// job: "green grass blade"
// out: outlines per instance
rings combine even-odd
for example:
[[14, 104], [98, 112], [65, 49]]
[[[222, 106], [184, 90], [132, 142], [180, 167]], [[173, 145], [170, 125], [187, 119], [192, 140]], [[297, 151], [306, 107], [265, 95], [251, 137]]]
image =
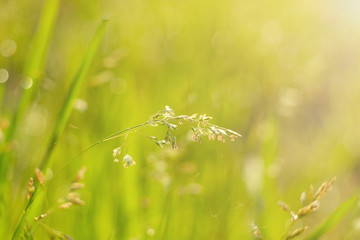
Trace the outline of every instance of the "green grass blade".
[[[43, 70], [50, 39], [53, 31], [59, 8], [59, 0], [46, 0], [38, 22], [36, 33], [30, 45], [31, 46], [27, 57], [23, 71], [23, 75], [32, 80], [33, 86], [28, 89], [21, 88], [20, 98], [15, 112], [11, 119], [11, 123], [5, 134], [4, 144], [11, 142], [14, 138], [16, 132], [19, 127], [19, 123], [28, 107], [31, 103], [31, 97], [37, 92], [37, 88], [40, 84], [40, 75]], [[9, 152], [2, 152], [0, 155], [0, 195], [5, 196], [5, 192], [10, 188], [5, 181], [8, 169], [9, 159], [10, 155]], [[6, 199], [0, 203], [0, 212], [8, 206], [6, 202], [10, 200]], [[1, 89], [0, 98], [3, 97], [4, 86], [0, 86]], [[5, 229], [0, 231], [0, 235]]]
[[305, 239], [308, 240], [314, 240], [318, 239], [327, 232], [339, 222], [348, 212], [352, 210], [357, 203], [358, 203], [359, 199], [358, 193], [357, 193], [349, 199], [338, 207], [321, 225], [321, 226], [312, 233]]
[[62, 107], [51, 138], [47, 151], [40, 164], [40, 169], [45, 169], [48, 164], [50, 157], [50, 155], [59, 136], [63, 131], [70, 116], [73, 106], [75, 100], [77, 96], [81, 86], [84, 81], [99, 46], [105, 31], [106, 26], [108, 22], [108, 19], [104, 19], [98, 28], [95, 34], [85, 55], [82, 63], [70, 87], [68, 94]]
[[0, 83], [0, 97], [1, 101], [0, 106], [0, 116], [2, 115], [1, 113], [4, 102], [3, 97], [5, 85], [4, 87], [5, 84], [4, 83]]
[[[94, 58], [101, 41], [104, 34], [108, 19], [104, 19], [98, 28], [95, 34], [85, 55], [82, 63], [70, 87], [68, 94], [62, 107], [57, 121], [47, 150], [39, 166], [40, 170], [44, 170], [49, 163], [51, 153], [59, 136], [63, 131], [71, 113], [75, 99], [80, 89], [81, 85], [84, 81], [87, 73]], [[14, 233], [12, 239], [17, 239], [24, 223], [24, 218], [34, 199], [36, 195], [33, 194], [20, 217]], [[37, 189], [39, 184], [35, 184], [35, 189]]]
[[16, 130], [18, 126], [18, 122], [29, 105], [34, 92], [37, 92], [38, 87], [40, 84], [40, 78], [41, 72], [44, 67], [46, 56], [47, 51], [51, 36], [57, 16], [59, 5], [59, 0], [47, 0], [43, 9], [39, 22], [36, 34], [31, 45], [31, 48], [24, 69], [24, 75], [32, 82], [32, 86], [28, 89], [24, 89], [20, 98], [16, 112], [12, 120], [12, 123], [6, 135], [6, 140], [7, 142], [12, 140], [14, 136]]
[[38, 77], [40, 73], [39, 72], [44, 66], [45, 61], [45, 57], [47, 50], [51, 34], [53, 32], [54, 26], [58, 11], [59, 5], [59, 0], [47, 0], [45, 3], [44, 9], [40, 18], [39, 23], [38, 29], [36, 33], [34, 38], [32, 47], [30, 50], [29, 58], [25, 66], [24, 72], [26, 76], [34, 77]]

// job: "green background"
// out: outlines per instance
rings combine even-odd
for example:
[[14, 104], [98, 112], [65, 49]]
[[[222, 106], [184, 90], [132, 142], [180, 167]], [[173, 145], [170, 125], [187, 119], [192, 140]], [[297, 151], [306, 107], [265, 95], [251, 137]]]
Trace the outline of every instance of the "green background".
[[[0, 231], [2, 239], [7, 239], [13, 234], [18, 219], [26, 204], [27, 184], [48, 146], [48, 142], [68, 90], [104, 14], [112, 15], [102, 41], [79, 94], [70, 118], [54, 149], [49, 167], [55, 175], [48, 183], [45, 197], [39, 198], [37, 212], [41, 214], [55, 205], [82, 166], [87, 166], [81, 198], [86, 205], [54, 211], [43, 222], [77, 239], [252, 239], [255, 224], [266, 239], [279, 239], [290, 216], [277, 205], [279, 200], [286, 202], [294, 211], [300, 208], [300, 194], [313, 184], [316, 189], [325, 181], [337, 176], [334, 188], [321, 201], [319, 210], [302, 220], [309, 228], [304, 235], [312, 231], [359, 188], [360, 130], [360, 86], [359, 49], [360, 35], [359, 14], [360, 4], [356, 1], [259, 1], [231, 0], [227, 1], [199, 0], [170, 1], [112, 0], [99, 1], [63, 0], [55, 8], [56, 16], [48, 38], [40, 45], [35, 44], [41, 22], [50, 23], [49, 19], [40, 20], [45, 4], [53, 1], [1, 0], [0, 5], [0, 44], [9, 38], [16, 43], [16, 52], [11, 56], [0, 55], [0, 68], [8, 70], [9, 78], [5, 83], [0, 83], [1, 111], [1, 152], [11, 152], [7, 159], [1, 193]], [[129, 152], [137, 164], [127, 169], [113, 162], [112, 150], [122, 144], [123, 138], [103, 143], [88, 151], [62, 171], [64, 165], [91, 144], [117, 131], [146, 121], [151, 114], [163, 109], [167, 104], [178, 114], [206, 113], [214, 118], [214, 123], [241, 133], [243, 137], [234, 142], [210, 142], [206, 139], [200, 144], [192, 141], [187, 126], [182, 126], [177, 133], [179, 150], [161, 149], [141, 135], [129, 135], [127, 142]], [[10, 149], [5, 143], [6, 125], [11, 126], [23, 79], [30, 74], [39, 88], [31, 98], [17, 127]], [[357, 206], [328, 234], [320, 239], [356, 239], [360, 237], [359, 211]], [[45, 239], [49, 235], [40, 224], [33, 229], [34, 239]], [[35, 56], [39, 55], [39, 68], [33, 73], [26, 73]], [[161, 138], [165, 136], [166, 129], [159, 128], [146, 131]]]

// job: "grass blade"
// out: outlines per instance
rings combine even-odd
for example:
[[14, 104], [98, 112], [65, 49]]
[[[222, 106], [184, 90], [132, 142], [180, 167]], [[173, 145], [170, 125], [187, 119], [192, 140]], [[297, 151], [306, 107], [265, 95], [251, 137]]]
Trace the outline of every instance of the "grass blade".
[[[53, 150], [56, 142], [63, 131], [72, 111], [74, 102], [77, 95], [80, 89], [81, 85], [84, 81], [88, 71], [103, 37], [108, 20], [104, 18], [102, 22], [98, 28], [95, 34], [85, 55], [82, 63], [70, 87], [68, 94], [62, 107], [51, 138], [49, 145], [45, 154], [39, 166], [40, 170], [44, 170], [49, 163], [50, 157]], [[30, 199], [20, 217], [14, 233], [12, 239], [17, 239], [19, 235], [23, 225], [25, 216], [33, 201], [36, 195], [35, 192]], [[36, 184], [35, 189], [38, 189], [38, 184]]]
[[43, 171], [48, 164], [50, 157], [50, 155], [59, 136], [63, 131], [72, 111], [74, 102], [77, 96], [81, 86], [84, 81], [98, 48], [102, 39], [108, 20], [104, 18], [97, 30], [84, 57], [83, 61], [70, 87], [68, 94], [62, 107], [51, 138], [48, 149], [39, 166], [39, 168]]
[[[59, 5], [59, 0], [50, 0], [46, 1], [39, 21], [37, 31], [33, 40], [28, 57], [25, 64], [24, 71], [24, 75], [30, 79], [37, 79], [34, 83], [35, 86], [40, 86], [39, 79], [40, 72], [44, 65], [46, 53], [48, 48], [48, 45], [51, 34], [53, 31], [55, 21], [57, 16]], [[36, 90], [34, 86], [27, 89], [21, 88], [22, 90], [16, 112], [12, 118], [11, 123], [5, 135], [5, 144], [13, 140], [16, 131], [18, 127], [19, 121], [22, 117], [23, 114], [29, 105], [31, 100], [31, 96]], [[6, 162], [7, 153], [0, 154], [1, 163], [0, 168], [1, 176], [4, 176], [6, 172]], [[2, 183], [2, 177], [0, 180]]]
[[53, 32], [54, 26], [58, 11], [59, 5], [59, 0], [49, 0], [45, 2], [44, 10], [41, 17], [39, 21], [39, 24], [37, 32], [34, 38], [32, 47], [29, 55], [30, 57], [25, 66], [24, 72], [26, 76], [34, 77], [36, 78], [40, 76], [40, 71], [44, 66], [45, 61], [45, 57], [47, 50], [51, 34]]
[[[26, 79], [31, 79], [33, 86], [28, 89], [20, 88], [21, 91], [17, 105], [16, 111], [12, 117], [9, 128], [5, 131], [5, 138], [3, 144], [5, 145], [13, 140], [16, 132], [19, 127], [19, 123], [31, 102], [32, 96], [37, 92], [37, 88], [40, 84], [41, 79], [40, 76], [43, 69], [51, 36], [53, 31], [59, 8], [59, 0], [46, 0], [38, 22], [36, 33], [32, 41], [22, 74], [28, 78]], [[10, 154], [12, 152], [0, 152], [0, 192], [2, 196], [0, 204], [0, 212], [3, 212], [7, 207], [7, 203], [8, 199], [5, 198], [5, 194], [10, 188], [6, 182], [6, 178], [8, 169]], [[5, 86], [0, 86], [0, 97], [2, 99]], [[0, 235], [6, 228], [7, 222], [2, 222], [3, 229], [0, 230]], [[1, 103], [5, 105], [5, 102]]]
[[[13, 140], [16, 130], [18, 129], [19, 121], [30, 104], [32, 95], [37, 91], [37, 88], [40, 84], [40, 73], [43, 68], [51, 34], [53, 30], [59, 7], [59, 0], [50, 0], [46, 1], [41, 14], [35, 36], [32, 42], [29, 54], [24, 67], [24, 75], [33, 82], [33, 86], [28, 89], [21, 88], [21, 93], [19, 102], [15, 113], [11, 120], [11, 123], [5, 134], [5, 144], [10, 142]], [[0, 153], [0, 193], [2, 189], [1, 185], [4, 181], [7, 170], [7, 163], [8, 153]]]
[[306, 238], [306, 240], [316, 240], [318, 239], [327, 232], [339, 222], [348, 212], [352, 210], [357, 203], [358, 203], [359, 199], [358, 193], [357, 193], [349, 199], [338, 207], [321, 225], [321, 226], [312, 233], [311, 233], [309, 237]]
[[31, 98], [37, 90], [41, 80], [40, 78], [41, 72], [44, 67], [45, 60], [46, 54], [48, 48], [50, 37], [53, 31], [55, 22], [57, 16], [59, 5], [59, 0], [47, 0], [43, 9], [42, 14], [39, 20], [38, 28], [34, 38], [30, 49], [29, 56], [25, 64], [24, 70], [24, 74], [29, 82], [30, 89], [22, 89], [22, 93], [17, 108], [16, 112], [12, 120], [12, 123], [6, 135], [6, 141], [8, 142], [12, 140], [18, 125], [18, 122], [29, 105], [31, 101]]

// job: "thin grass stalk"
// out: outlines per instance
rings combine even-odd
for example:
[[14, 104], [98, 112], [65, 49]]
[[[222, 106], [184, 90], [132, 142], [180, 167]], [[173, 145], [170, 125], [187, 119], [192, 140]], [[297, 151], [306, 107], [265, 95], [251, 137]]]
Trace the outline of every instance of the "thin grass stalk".
[[[98, 28], [95, 34], [85, 55], [82, 63], [76, 75], [70, 88], [67, 96], [61, 110], [53, 132], [50, 141], [49, 146], [43, 158], [39, 165], [39, 169], [43, 170], [47, 167], [50, 162], [50, 157], [56, 143], [60, 135], [63, 131], [72, 111], [74, 102], [77, 96], [80, 89], [81, 85], [84, 81], [101, 41], [103, 37], [108, 20], [104, 18], [102, 22]], [[37, 182], [35, 185], [35, 191], [29, 200], [27, 204], [20, 217], [14, 232], [12, 239], [17, 239], [23, 226], [25, 217], [35, 198], [38, 193], [39, 184]]]
[[85, 153], [94, 147], [101, 143], [123, 136], [131, 131], [135, 131], [146, 127], [149, 123], [149, 121], [147, 121], [147, 122], [127, 128], [123, 130], [117, 132], [108, 136], [103, 139], [96, 142], [91, 145], [78, 154], [75, 158], [72, 159], [68, 162], [55, 174], [53, 175], [55, 176], [57, 175], [66, 168], [73, 162], [83, 155]]
[[[157, 113], [151, 116], [149, 120], [141, 124], [136, 125], [117, 132], [112, 134], [105, 138], [96, 142], [87, 148], [83, 151], [77, 156], [65, 165], [55, 176], [60, 172], [83, 154], [100, 143], [104, 142], [126, 135], [126, 136], [130, 133], [139, 133], [138, 131], [145, 128], [150, 126], [154, 127], [159, 126], [166, 126], [169, 131], [176, 129], [177, 125], [171, 123], [171, 121], [178, 120], [178, 124], [182, 125], [182, 120], [186, 121], [195, 125], [192, 129], [194, 134], [193, 137], [194, 141], [200, 141], [202, 135], [210, 137], [208, 138], [214, 140], [216, 135], [222, 138], [218, 138], [218, 140], [224, 142], [225, 140], [224, 136], [227, 135], [227, 132], [233, 134], [229, 136], [231, 138], [242, 136], [232, 130], [225, 128], [209, 123], [212, 117], [206, 116], [206, 114], [198, 116], [196, 113], [190, 116], [186, 115], [182, 115], [176, 116], [173, 110], [166, 105], [165, 110], [157, 112]], [[21, 229], [22, 222], [25, 217], [27, 212], [39, 191], [37, 191], [39, 184], [35, 184], [35, 189], [33, 193], [30, 197], [29, 201], [23, 212], [21, 216], [14, 235]], [[161, 140], [153, 136], [151, 137], [149, 136], [151, 140], [158, 144], [161, 148], [163, 144], [171, 144], [174, 149], [176, 149], [176, 140], [172, 140], [172, 142], [166, 142], [166, 140]], [[167, 224], [162, 234], [166, 234]], [[57, 133], [57, 128], [55, 128], [54, 133]], [[45, 155], [46, 157], [51, 156], [49, 155]], [[71, 101], [65, 101], [67, 103]], [[129, 165], [124, 166], [128, 167]]]
[[[98, 141], [91, 145], [81, 152], [74, 158], [67, 163], [66, 163], [64, 167], [59, 170], [54, 176], [56, 176], [63, 170], [70, 165], [70, 164], [92, 148], [99, 144], [122, 136], [130, 132], [131, 131], [135, 131], [141, 129], [145, 127], [149, 124], [149, 120], [147, 122], [124, 129], [108, 136], [103, 139]], [[32, 196], [29, 200], [23, 212], [22, 213], [15, 230], [15, 233], [19, 231], [23, 221], [29, 208], [39, 192], [38, 191], [38, 184], [35, 185], [35, 190]], [[13, 235], [13, 239], [15, 239], [14, 237]]]

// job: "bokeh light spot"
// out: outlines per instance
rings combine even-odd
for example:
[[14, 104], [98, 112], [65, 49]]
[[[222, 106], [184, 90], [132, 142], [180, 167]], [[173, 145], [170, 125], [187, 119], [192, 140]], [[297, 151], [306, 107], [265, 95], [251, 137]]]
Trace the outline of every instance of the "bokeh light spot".
[[146, 232], [148, 236], [154, 236], [155, 234], [155, 230], [152, 228], [148, 228]]
[[34, 106], [36, 107], [32, 107], [25, 120], [25, 126], [26, 132], [30, 135], [35, 136], [39, 136], [44, 133], [47, 123], [46, 114], [46, 110], [38, 106]]
[[122, 94], [126, 91], [127, 85], [126, 81], [120, 78], [115, 78], [111, 80], [109, 85], [110, 89], [110, 91], [114, 94], [118, 95]]
[[85, 112], [88, 108], [88, 103], [83, 99], [76, 99], [74, 104], [74, 108], [80, 112]]
[[23, 79], [21, 83], [21, 87], [24, 89], [28, 89], [32, 87], [33, 83], [33, 79], [31, 77], [27, 77]]
[[10, 39], [7, 39], [2, 42], [0, 46], [0, 51], [2, 55], [6, 57], [10, 57], [14, 55], [16, 51], [17, 47], [16, 42]]
[[7, 70], [5, 69], [0, 69], [0, 83], [4, 83], [8, 80], [9, 76], [9, 74]]

